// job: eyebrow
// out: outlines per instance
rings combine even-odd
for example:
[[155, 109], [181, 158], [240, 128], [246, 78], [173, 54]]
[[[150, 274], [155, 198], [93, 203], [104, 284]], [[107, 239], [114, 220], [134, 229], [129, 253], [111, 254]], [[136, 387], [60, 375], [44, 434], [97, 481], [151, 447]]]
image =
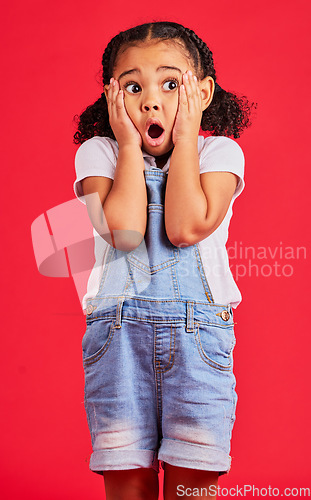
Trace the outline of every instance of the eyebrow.
[[[172, 66], [159, 66], [156, 71], [165, 70], [175, 70], [182, 74], [182, 72], [178, 67]], [[118, 79], [119, 80], [123, 77], [129, 74], [137, 73], [141, 73], [139, 69], [135, 68], [121, 73]]]

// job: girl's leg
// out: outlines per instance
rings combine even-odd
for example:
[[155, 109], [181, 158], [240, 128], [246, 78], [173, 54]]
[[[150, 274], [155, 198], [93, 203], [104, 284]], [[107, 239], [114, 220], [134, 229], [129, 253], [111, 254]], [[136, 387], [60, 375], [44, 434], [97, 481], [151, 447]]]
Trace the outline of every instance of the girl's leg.
[[159, 489], [158, 480], [158, 474], [153, 468], [138, 468], [140, 469], [122, 470], [118, 470], [104, 471], [104, 480], [105, 484], [106, 500], [158, 500], [158, 493]]
[[215, 500], [217, 498], [218, 472], [212, 471], [198, 470], [173, 466], [165, 462], [164, 479], [164, 500], [175, 500], [182, 497], [189, 499], [195, 498], [196, 499], [211, 499]]

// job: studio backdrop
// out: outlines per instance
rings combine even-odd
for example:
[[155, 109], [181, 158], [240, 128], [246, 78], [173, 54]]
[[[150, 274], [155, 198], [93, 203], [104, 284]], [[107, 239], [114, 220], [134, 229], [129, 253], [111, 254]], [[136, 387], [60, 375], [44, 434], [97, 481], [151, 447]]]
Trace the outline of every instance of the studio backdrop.
[[224, 88], [245, 96], [258, 104], [251, 127], [237, 140], [245, 154], [245, 189], [234, 205], [227, 247], [232, 273], [242, 294], [242, 302], [234, 312], [236, 343], [234, 354], [234, 369], [237, 381], [238, 404], [231, 449], [232, 467], [230, 474], [219, 479], [221, 488], [247, 487], [246, 494], [252, 496], [256, 487], [262, 497], [269, 486], [281, 494], [289, 487], [295, 497], [303, 496], [301, 488], [310, 488], [310, 372], [309, 368], [310, 334], [310, 266], [309, 187], [310, 183], [309, 118], [310, 65], [309, 2], [301, 0], [249, 2], [245, 0], [183, 3], [175, 1], [151, 3], [56, 0], [48, 5], [36, 0], [14, 0], [2, 7], [2, 103], [1, 107], [2, 197], [2, 274], [1, 450], [1, 498], [13, 500], [21, 498], [36, 500], [96, 500], [104, 497], [103, 479], [88, 469], [91, 445], [83, 403], [83, 375], [81, 342], [85, 329], [85, 318], [80, 305], [92, 263], [92, 229], [84, 206], [74, 196], [74, 118], [101, 95], [101, 56], [109, 40], [120, 31], [144, 22], [171, 20], [193, 29], [213, 51], [218, 82]]

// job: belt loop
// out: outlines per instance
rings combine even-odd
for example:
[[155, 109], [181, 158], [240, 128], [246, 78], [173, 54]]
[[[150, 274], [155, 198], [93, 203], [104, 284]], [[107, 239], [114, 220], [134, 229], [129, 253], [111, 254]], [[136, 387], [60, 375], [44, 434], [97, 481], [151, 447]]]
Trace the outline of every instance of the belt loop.
[[122, 309], [125, 298], [123, 297], [118, 297], [118, 301], [117, 306], [116, 313], [115, 328], [121, 328], [122, 324]]
[[194, 317], [193, 302], [187, 301], [187, 318], [186, 331], [189, 332], [193, 332], [194, 330]]

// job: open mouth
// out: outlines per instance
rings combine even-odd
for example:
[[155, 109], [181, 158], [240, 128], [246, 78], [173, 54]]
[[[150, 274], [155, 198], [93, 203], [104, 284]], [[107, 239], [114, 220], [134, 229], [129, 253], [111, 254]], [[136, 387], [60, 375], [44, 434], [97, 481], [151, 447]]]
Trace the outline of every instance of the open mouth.
[[151, 138], [155, 139], [159, 137], [160, 137], [163, 132], [163, 128], [156, 124], [152, 124], [149, 128], [148, 130], [148, 134]]
[[154, 118], [149, 118], [146, 123], [145, 135], [147, 143], [151, 146], [158, 146], [162, 144], [165, 138], [165, 131], [160, 120], [158, 118], [152, 117]]

